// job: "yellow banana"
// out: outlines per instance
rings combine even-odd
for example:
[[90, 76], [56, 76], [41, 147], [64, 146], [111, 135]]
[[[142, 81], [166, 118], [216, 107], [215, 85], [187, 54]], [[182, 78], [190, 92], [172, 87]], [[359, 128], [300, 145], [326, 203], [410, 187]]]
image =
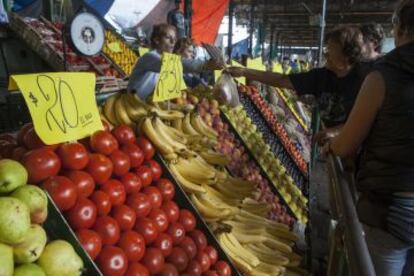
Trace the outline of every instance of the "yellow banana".
[[164, 110], [152, 106], [150, 109], [150, 112], [154, 114], [164, 120], [174, 120], [179, 119], [184, 117], [184, 115], [182, 112], [175, 110]]
[[188, 144], [187, 135], [180, 131], [174, 128], [167, 125], [161, 120], [159, 118], [159, 124], [160, 128], [164, 131], [173, 139], [183, 144]]
[[125, 94], [122, 99], [123, 99], [124, 104], [126, 111], [128, 115], [132, 120], [136, 122], [141, 118], [147, 115], [148, 115], [148, 113], [144, 106], [140, 105], [140, 106], [133, 105], [130, 100], [131, 96], [129, 94]]
[[117, 120], [120, 124], [124, 124], [129, 126], [135, 128], [135, 123], [129, 118], [128, 114], [124, 105], [123, 99], [123, 95], [122, 94], [116, 99], [115, 104], [115, 115], [117, 119]]
[[160, 150], [161, 154], [166, 155], [172, 154], [174, 153], [174, 149], [168, 144], [163, 140], [161, 138], [156, 131], [155, 131], [150, 118], [148, 117], [147, 117], [143, 120], [141, 128], [144, 133], [159, 150]]
[[236, 207], [231, 206], [227, 204], [227, 203], [216, 198], [211, 197], [208, 193], [205, 193], [199, 196], [199, 200], [205, 205], [212, 208], [218, 208], [225, 209], [230, 211], [231, 215], [236, 215], [239, 211], [240, 210]]
[[217, 198], [217, 200], [222, 200], [220, 201], [225, 202], [231, 206], [237, 206], [240, 204], [241, 200], [239, 199], [231, 198], [227, 197], [212, 187], [208, 185], [204, 185], [203, 187], [204, 187], [209, 196], [213, 198]]
[[284, 275], [285, 269], [286, 268], [279, 266], [271, 264], [273, 265], [271, 265], [265, 262], [261, 262], [255, 269], [255, 272], [263, 273], [267, 273], [267, 275]]
[[191, 135], [203, 136], [203, 134], [196, 131], [191, 124], [190, 120], [191, 120], [190, 116], [191, 117], [190, 113], [187, 113], [184, 118], [183, 121], [182, 126], [182, 130], [183, 128], [184, 133]]
[[249, 251], [244, 248], [239, 241], [235, 235], [234, 236], [232, 232], [228, 233], [223, 233], [225, 240], [226, 238], [229, 242], [242, 258], [249, 262], [253, 267], [255, 267], [260, 264], [260, 260], [253, 254]]
[[152, 108], [152, 106], [148, 104], [144, 101], [139, 98], [136, 94], [130, 93], [125, 94], [127, 95], [128, 102], [135, 108], [139, 108], [143, 107], [144, 108], [148, 111]]
[[185, 178], [197, 183], [202, 184], [206, 183], [206, 185], [208, 181], [214, 180], [216, 175], [214, 171], [203, 171], [204, 168], [200, 166], [201, 165], [197, 163], [192, 161], [191, 159], [189, 160], [182, 158], [181, 157], [177, 163], [176, 167]]
[[119, 96], [119, 94], [117, 94], [110, 96], [105, 102], [105, 103], [103, 107], [103, 112], [105, 116], [112, 125], [117, 125], [119, 124], [116, 118], [115, 113], [115, 103]]
[[218, 235], [218, 239], [220, 244], [227, 255], [229, 255], [237, 267], [239, 269], [244, 273], [250, 273], [253, 269], [253, 268], [248, 261], [246, 261], [238, 255], [238, 253], [226, 238], [223, 233]]
[[208, 151], [201, 151], [200, 154], [209, 164], [223, 166], [227, 166], [230, 161], [230, 158], [225, 155], [211, 150], [206, 150]]
[[251, 252], [263, 262], [268, 263], [274, 265], [282, 266], [286, 266], [289, 262], [289, 259], [285, 257], [280, 254], [275, 254], [275, 252], [271, 253], [264, 252], [259, 249], [253, 244], [247, 244], [243, 246]]
[[198, 113], [193, 113], [191, 116], [190, 120], [191, 124], [196, 131], [210, 138], [211, 139], [217, 139], [217, 134], [215, 131], [205, 124], [201, 117]]
[[207, 217], [210, 218], [215, 218], [219, 219], [228, 217], [230, 214], [230, 210], [221, 208], [218, 208], [214, 207], [205, 205], [195, 194], [191, 194], [190, 197], [192, 201], [198, 210], [202, 215]]
[[172, 127], [179, 131], [183, 132], [182, 125], [182, 123], [183, 119], [179, 118], [181, 119], [172, 120], [171, 123]]
[[179, 171], [174, 163], [170, 163], [169, 166], [170, 169], [172, 174], [174, 175], [178, 182], [186, 192], [191, 193], [205, 193], [206, 191], [203, 187], [186, 179], [187, 178], [183, 177]]
[[177, 141], [176, 141], [165, 132], [162, 128], [162, 123], [160, 118], [156, 117], [154, 117], [152, 121], [153, 123], [154, 129], [161, 138], [168, 144], [177, 152], [185, 151], [186, 150], [186, 146]]

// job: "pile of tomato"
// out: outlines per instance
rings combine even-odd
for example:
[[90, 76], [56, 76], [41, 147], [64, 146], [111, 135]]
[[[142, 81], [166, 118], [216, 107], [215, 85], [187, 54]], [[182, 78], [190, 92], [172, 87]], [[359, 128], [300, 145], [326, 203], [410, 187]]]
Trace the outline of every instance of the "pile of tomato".
[[[162, 168], [153, 158], [155, 150], [152, 144], [144, 137], [136, 137], [133, 130], [127, 126], [122, 125], [115, 128], [111, 132], [107, 129], [95, 133], [90, 137], [77, 142], [48, 146], [44, 145], [30, 124], [21, 129], [16, 139], [12, 136], [4, 135], [0, 137], [0, 146], [8, 145], [7, 157], [19, 160], [26, 168], [29, 174], [29, 183], [37, 184], [46, 189], [75, 232], [80, 242], [88, 254], [97, 264], [103, 274], [112, 276], [121, 275], [214, 275], [227, 276], [231, 275], [231, 267], [224, 261], [218, 260], [218, 254], [215, 248], [208, 244], [206, 237], [196, 226], [196, 219], [190, 210], [179, 208], [175, 202], [175, 185], [169, 180], [162, 177]], [[7, 152], [4, 146], [1, 151]]]

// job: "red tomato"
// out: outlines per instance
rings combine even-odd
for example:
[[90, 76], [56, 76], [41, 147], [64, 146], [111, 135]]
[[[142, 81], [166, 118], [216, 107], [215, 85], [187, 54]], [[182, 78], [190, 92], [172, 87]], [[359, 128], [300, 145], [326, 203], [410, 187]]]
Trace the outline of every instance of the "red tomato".
[[202, 272], [202, 276], [219, 276], [219, 275], [216, 271], [212, 270], [209, 270], [207, 271], [203, 273]]
[[191, 232], [190, 231], [190, 236], [194, 241], [197, 247], [198, 251], [201, 251], [205, 249], [207, 245], [207, 240], [204, 234], [200, 230], [196, 229]]
[[195, 229], [196, 224], [196, 220], [194, 216], [189, 210], [185, 209], [181, 209], [180, 212], [180, 214], [178, 222], [182, 224], [184, 227], [185, 231], [189, 232]]
[[16, 147], [15, 149], [14, 147], [11, 158], [14, 160], [18, 161], [22, 161], [21, 160], [27, 151], [27, 149], [23, 147]]
[[134, 229], [143, 236], [145, 241], [147, 245], [155, 241], [157, 237], [158, 233], [156, 225], [153, 221], [147, 218], [139, 218], [141, 219], [137, 219]]
[[77, 199], [77, 195], [76, 186], [71, 180], [66, 177], [62, 176], [54, 176], [51, 177], [43, 183], [43, 188], [48, 191], [54, 202], [61, 211], [66, 211], [73, 207], [76, 203]]
[[95, 204], [97, 208], [97, 212], [98, 216], [103, 216], [107, 215], [110, 211], [112, 207], [112, 206], [109, 195], [108, 195], [104, 192], [100, 191], [96, 191], [91, 195], [91, 199]]
[[185, 230], [182, 224], [176, 222], [169, 225], [167, 232], [172, 238], [173, 240], [173, 244], [176, 245], [180, 244], [184, 238], [185, 236]]
[[114, 207], [111, 212], [111, 216], [117, 221], [120, 228], [123, 231], [129, 230], [133, 228], [135, 224], [136, 220], [136, 215], [134, 209], [126, 205], [117, 205], [119, 206], [114, 206]]
[[134, 209], [136, 213], [137, 218], [143, 218], [147, 216], [150, 212], [152, 208], [151, 201], [150, 197], [148, 195], [141, 193], [133, 193], [128, 196], [127, 201], [127, 205]]
[[180, 210], [179, 209], [175, 202], [171, 201], [167, 201], [162, 204], [161, 208], [166, 214], [170, 223], [174, 223], [174, 222], [178, 221], [179, 215]]
[[231, 268], [227, 262], [219, 260], [214, 266], [214, 268], [217, 272], [219, 276], [230, 276], [232, 271], [231, 272]]
[[123, 233], [118, 243], [118, 246], [122, 249], [123, 249], [127, 257], [128, 261], [132, 262], [136, 262], [140, 261], [143, 257], [145, 253], [145, 241], [142, 235], [134, 231], [129, 230]]
[[178, 246], [182, 248], [186, 253], [190, 260], [196, 257], [197, 253], [197, 248], [195, 242], [189, 237], [187, 236], [186, 235]]
[[128, 269], [126, 275], [127, 276], [149, 276], [149, 272], [147, 268], [143, 265], [139, 263], [135, 263], [135, 262], [133, 263], [129, 263]]
[[94, 192], [95, 187], [95, 183], [91, 175], [83, 171], [73, 170], [71, 171], [65, 172], [65, 176], [66, 176], [76, 185], [78, 197], [82, 197], [87, 198]]
[[179, 276], [179, 274], [177, 270], [174, 265], [173, 265], [169, 263], [165, 263], [161, 272], [159, 275], [160, 276]]
[[57, 175], [61, 167], [61, 163], [59, 158], [54, 152], [49, 149], [43, 148], [39, 148], [28, 152], [24, 155], [22, 159], [22, 163], [28, 172], [29, 177], [28, 180], [29, 183], [38, 183], [52, 176]]
[[152, 219], [155, 223], [157, 227], [158, 232], [163, 232], [167, 230], [168, 226], [168, 218], [166, 214], [162, 209], [158, 208], [153, 208], [150, 213], [149, 212], [148, 218]]
[[157, 182], [157, 186], [161, 192], [162, 196], [163, 196], [163, 200], [171, 200], [174, 198], [175, 194], [175, 187], [173, 183], [169, 180], [165, 178], [160, 178]]
[[122, 145], [121, 150], [122, 151], [128, 155], [130, 159], [130, 164], [131, 168], [135, 168], [140, 166], [143, 163], [144, 159], [144, 154], [142, 151], [136, 144], [129, 143], [127, 144]]
[[208, 255], [209, 256], [211, 265], [213, 265], [217, 262], [218, 258], [218, 254], [216, 249], [210, 245], [208, 245], [204, 250]]
[[147, 162], [146, 160], [146, 165], [151, 169], [152, 173], [152, 180], [154, 181], [158, 181], [160, 178], [162, 174], [162, 169], [160, 165], [154, 160], [148, 160]]
[[118, 148], [118, 143], [114, 136], [109, 132], [101, 130], [96, 132], [90, 137], [90, 144], [91, 148], [94, 152], [106, 155], [110, 155], [112, 152]]
[[113, 165], [110, 159], [105, 156], [101, 154], [90, 154], [89, 158], [89, 162], [86, 168], [86, 170], [93, 178], [97, 184], [102, 184], [106, 182], [111, 177], [113, 170]]
[[137, 143], [140, 147], [144, 153], [145, 159], [146, 160], [151, 160], [155, 154], [155, 149], [149, 140], [142, 136], [138, 138]]
[[160, 208], [162, 204], [162, 196], [161, 192], [157, 187], [153, 186], [148, 186], [143, 189], [143, 193], [148, 195], [150, 198], [153, 208]]
[[136, 139], [135, 134], [133, 129], [126, 125], [118, 125], [120, 126], [116, 126], [112, 131], [113, 136], [117, 139], [120, 144], [136, 143]]
[[76, 170], [80, 170], [85, 168], [89, 160], [88, 152], [82, 144], [78, 143], [66, 143], [59, 146], [57, 153], [60, 158], [62, 163], [62, 167], [66, 169]]
[[91, 258], [93, 261], [97, 257], [100, 252], [102, 248], [102, 241], [100, 236], [94, 231], [87, 229], [81, 229], [76, 232], [76, 234], [78, 239], [83, 248], [88, 254]]
[[101, 236], [103, 245], [113, 245], [117, 243], [120, 237], [120, 229], [118, 224], [116, 220], [111, 217], [107, 216], [100, 216], [102, 217], [98, 217], [94, 226], [93, 229], [94, 230]]
[[140, 166], [139, 168], [135, 170], [135, 172], [140, 178], [142, 182], [143, 186], [144, 187], [149, 186], [152, 182], [152, 170], [148, 167], [144, 165], [145, 166]]
[[202, 272], [203, 272], [207, 271], [210, 267], [211, 264], [210, 259], [208, 254], [202, 251], [199, 251], [196, 257], [196, 259], [199, 263], [201, 266]]
[[151, 247], [146, 250], [142, 263], [149, 269], [150, 274], [155, 274], [160, 273], [164, 265], [165, 260], [160, 249], [156, 248], [151, 248]]
[[112, 205], [113, 206], [115, 206], [120, 205], [124, 203], [126, 199], [126, 194], [125, 189], [121, 182], [115, 179], [110, 179], [107, 181], [102, 185], [101, 186], [101, 190], [109, 195]]
[[94, 203], [90, 200], [86, 198], [79, 198], [76, 203], [74, 207], [67, 211], [65, 215], [68, 221], [72, 228], [76, 230], [81, 229], [87, 229], [93, 226], [96, 220], [97, 214], [97, 209]]
[[102, 273], [106, 276], [121, 276], [125, 274], [128, 268], [128, 261], [126, 256], [124, 252], [121, 248], [114, 246], [105, 246], [101, 252], [98, 256], [97, 261], [98, 266]]
[[186, 272], [193, 276], [201, 275], [202, 271], [202, 268], [200, 264], [197, 260], [191, 260], [186, 270]]
[[168, 234], [164, 233], [160, 233], [157, 238], [154, 242], [153, 245], [155, 248], [159, 248], [162, 252], [164, 257], [166, 257], [170, 255], [172, 251], [173, 245], [172, 239]]
[[130, 167], [130, 160], [128, 155], [123, 152], [119, 150], [116, 150], [112, 152], [110, 156], [109, 156], [113, 165], [113, 172], [116, 176], [120, 177], [127, 173], [129, 171]]
[[33, 124], [32, 123], [28, 123], [23, 126], [22, 127], [19, 132], [17, 136], [17, 141], [19, 145], [24, 145], [24, 138], [26, 134], [29, 130], [33, 128]]
[[183, 272], [187, 268], [189, 260], [188, 257], [183, 249], [179, 247], [174, 247], [171, 253], [167, 259], [166, 258], [167, 261], [175, 266], [179, 272]]
[[126, 193], [129, 194], [136, 193], [140, 191], [142, 187], [142, 183], [140, 178], [135, 174], [129, 172], [122, 176], [121, 181], [125, 188]]

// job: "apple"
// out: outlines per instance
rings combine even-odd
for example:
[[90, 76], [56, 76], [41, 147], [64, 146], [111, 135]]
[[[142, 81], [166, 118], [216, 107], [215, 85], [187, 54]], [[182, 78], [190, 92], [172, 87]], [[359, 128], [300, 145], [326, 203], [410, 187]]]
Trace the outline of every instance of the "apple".
[[48, 207], [48, 202], [47, 197], [44, 191], [38, 187], [33, 185], [26, 185], [18, 188], [9, 196], [19, 199], [25, 203], [29, 208], [30, 215], [32, 223], [41, 224], [46, 220], [48, 212], [47, 205]]
[[11, 192], [17, 188], [26, 184], [28, 179], [28, 174], [26, 170], [23, 165], [16, 161], [9, 159], [0, 160], [0, 194], [5, 194]]

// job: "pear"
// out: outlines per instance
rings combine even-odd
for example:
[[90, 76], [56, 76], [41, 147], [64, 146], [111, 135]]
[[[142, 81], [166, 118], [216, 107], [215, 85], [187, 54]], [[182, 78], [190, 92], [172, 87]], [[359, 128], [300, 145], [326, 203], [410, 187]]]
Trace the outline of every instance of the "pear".
[[46, 245], [46, 246], [37, 263], [42, 268], [46, 275], [51, 276], [59, 275], [60, 276], [74, 276], [81, 275], [83, 271], [83, 262], [81, 258], [77, 255], [71, 244], [65, 241], [61, 240], [56, 240]]
[[16, 244], [22, 242], [26, 234], [30, 227], [30, 217], [29, 208], [21, 200], [11, 197], [0, 197], [0, 241], [9, 244]]
[[23, 165], [16, 161], [9, 159], [2, 159], [0, 162], [0, 194], [5, 194], [11, 192], [18, 187], [27, 184], [28, 174], [26, 170]]
[[46, 275], [40, 266], [36, 265], [37, 264], [29, 263], [31, 264], [26, 264], [19, 266], [15, 268], [13, 276], [46, 276]]
[[36, 224], [32, 224], [24, 238], [23, 242], [13, 246], [14, 261], [19, 264], [26, 263], [30, 263], [35, 261], [39, 258], [45, 247], [47, 240], [47, 236], [45, 230], [40, 226]]
[[3, 276], [12, 276], [13, 274], [14, 267], [13, 254], [13, 250], [10, 246], [3, 244], [0, 243], [0, 275]]
[[29, 208], [30, 212], [31, 222], [37, 224], [41, 224], [46, 220], [48, 212], [47, 209], [48, 200], [46, 194], [43, 190], [36, 186], [32, 185], [25, 185], [16, 189], [10, 196], [17, 198], [24, 202]]

